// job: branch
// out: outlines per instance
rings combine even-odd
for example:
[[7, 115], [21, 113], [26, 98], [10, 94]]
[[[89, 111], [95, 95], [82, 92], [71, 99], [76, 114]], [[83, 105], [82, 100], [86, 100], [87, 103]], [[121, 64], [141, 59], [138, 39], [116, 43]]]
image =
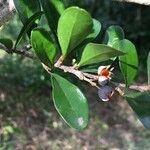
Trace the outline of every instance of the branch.
[[37, 58], [35, 57], [28, 52], [29, 49], [31, 49], [31, 46], [29, 45], [25, 46], [21, 49], [9, 49], [4, 45], [1, 43], [0, 44], [0, 49], [3, 50], [9, 54], [11, 54], [15, 53], [25, 57], [27, 57], [35, 60]]
[[140, 4], [145, 5], [150, 5], [150, 0], [114, 0], [116, 1], [123, 2], [127, 2]]
[[[98, 75], [94, 75], [89, 73], [85, 73], [77, 69], [76, 66], [68, 66], [62, 65], [63, 61], [63, 57], [60, 57], [54, 65], [54, 67], [58, 68], [64, 71], [65, 72], [67, 72], [73, 74], [81, 80], [88, 82], [88, 83], [97, 88], [99, 89], [101, 88], [97, 85], [97, 81], [99, 77]], [[28, 50], [32, 47], [29, 45], [28, 45], [21, 49], [12, 49], [8, 50], [4, 45], [0, 43], [0, 49], [2, 49], [6, 51], [8, 53], [12, 53], [10, 54], [15, 53], [20, 55], [24, 55], [22, 56], [27, 57], [35, 60], [36, 58], [32, 55], [29, 53], [28, 54]], [[129, 88], [133, 90], [137, 90], [142, 92], [146, 91], [150, 91], [150, 85], [131, 85]], [[125, 84], [123, 84], [112, 82], [112, 84], [116, 86], [115, 90], [121, 95], [125, 94], [124, 93], [122, 89], [126, 88], [125, 87]], [[49, 67], [42, 63], [43, 68], [50, 74], [51, 74], [51, 69]]]
[[[150, 85], [131, 85], [129, 88], [132, 90], [140, 91], [141, 92], [150, 91]], [[125, 88], [125, 84], [119, 84], [119, 86]]]
[[[63, 57], [60, 57], [54, 65], [54, 67], [58, 68], [64, 71], [65, 72], [67, 72], [73, 74], [81, 80], [82, 80], [87, 82], [98, 89], [100, 89], [101, 88], [97, 85], [97, 81], [99, 77], [98, 75], [94, 75], [89, 73], [85, 73], [77, 69], [76, 66], [68, 66], [62, 65], [63, 61]], [[0, 49], [2, 49], [6, 51], [8, 53], [15, 53], [35, 60], [35, 57], [31, 55], [28, 51], [31, 47], [32, 46], [28, 45], [23, 48], [18, 50], [14, 49], [8, 50], [4, 45], [0, 43]], [[150, 91], [150, 85], [143, 85], [145, 86], [141, 85], [139, 86], [137, 85], [131, 85], [129, 88], [133, 90], [137, 90], [142, 92], [146, 91]], [[125, 84], [123, 84], [112, 82], [112, 84], [116, 86], [115, 90], [121, 95], [124, 95], [124, 90], [121, 90], [125, 88]], [[51, 69], [49, 67], [42, 63], [43, 68], [50, 74], [51, 74]]]
[[[93, 86], [99, 89], [100, 89], [97, 85], [97, 84], [98, 83], [94, 82], [97, 77], [97, 81], [98, 80], [97, 76], [91, 75], [93, 74], [83, 73], [82, 71], [78, 70], [73, 66], [68, 66], [62, 65], [63, 58], [61, 56], [59, 60], [58, 58], [58, 60], [54, 65], [54, 67], [58, 68], [64, 71], [65, 72], [67, 72], [73, 74], [81, 80], [83, 80], [87, 82]], [[46, 69], [47, 71], [47, 68]]]
[[[97, 82], [99, 76], [98, 75], [88, 74], [90, 73], [85, 73], [81, 71], [76, 69], [75, 66], [66, 66], [62, 65], [62, 60], [63, 60], [61, 56], [59, 60], [58, 58], [58, 60], [55, 64], [54, 66], [57, 68], [58, 68], [64, 71], [64, 72], [68, 72], [75, 75], [76, 76], [81, 80], [83, 80], [87, 82], [93, 86], [99, 89], [101, 88], [99, 87], [98, 87], [96, 82]], [[129, 88], [129, 89], [136, 90], [143, 92], [146, 91], [150, 91], [150, 85], [144, 85], [146, 86], [140, 85], [141, 86], [135, 85], [131, 85]], [[115, 90], [121, 95], [124, 95], [124, 90], [121, 89], [125, 89], [125, 84], [111, 83], [116, 86]], [[46, 70], [48, 69], [46, 66]]]

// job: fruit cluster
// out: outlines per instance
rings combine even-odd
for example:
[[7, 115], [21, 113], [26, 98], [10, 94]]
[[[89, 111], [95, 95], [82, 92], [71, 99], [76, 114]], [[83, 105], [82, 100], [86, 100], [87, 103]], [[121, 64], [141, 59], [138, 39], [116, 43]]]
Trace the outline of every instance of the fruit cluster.
[[110, 66], [100, 66], [98, 69], [98, 77], [99, 75], [98, 80], [98, 82], [101, 87], [98, 91], [98, 94], [101, 100], [103, 101], [107, 101], [111, 100], [112, 96], [114, 92], [113, 88], [109, 85], [111, 78], [112, 72], [110, 72], [114, 69], [112, 67], [110, 70]]

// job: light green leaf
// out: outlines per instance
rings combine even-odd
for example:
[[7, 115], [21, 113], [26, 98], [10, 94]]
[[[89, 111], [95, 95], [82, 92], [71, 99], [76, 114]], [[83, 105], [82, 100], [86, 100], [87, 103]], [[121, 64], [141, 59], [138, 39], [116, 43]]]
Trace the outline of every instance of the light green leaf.
[[92, 64], [98, 63], [103, 61], [108, 60], [113, 57], [119, 56], [124, 54], [124, 53], [108, 46], [103, 44], [90, 43], [88, 44], [87, 44], [83, 51], [80, 62], [79, 62], [78, 66], [82, 66]]
[[38, 0], [13, 0], [15, 5], [15, 7], [20, 17], [22, 22], [24, 23], [22, 24], [26, 23], [27, 19], [29, 18], [34, 14], [40, 11], [41, 11], [40, 4]]
[[133, 93], [129, 93], [125, 95], [126, 99], [131, 107], [135, 112], [142, 123], [146, 128], [150, 129], [150, 93], [148, 92], [131, 92]]
[[119, 57], [119, 62], [120, 68], [125, 80], [125, 82], [127, 86], [131, 84], [133, 81], [137, 73], [138, 63], [138, 58], [136, 49], [133, 43], [128, 40], [124, 39], [125, 40], [121, 40], [118, 44], [117, 42], [116, 45], [115, 45], [117, 49], [127, 54], [124, 55]]
[[149, 52], [147, 60], [147, 67], [148, 79], [148, 84], [150, 84], [150, 52]]
[[89, 34], [92, 30], [93, 22], [91, 17], [88, 12], [80, 8], [76, 7], [71, 7], [67, 9], [62, 13], [62, 14], [59, 20], [58, 25], [57, 31], [59, 42], [61, 47], [62, 53], [64, 57], [82, 42]]
[[115, 48], [117, 47], [114, 47], [114, 45], [116, 42], [120, 42], [119, 41], [124, 39], [124, 34], [123, 30], [120, 26], [114, 25], [110, 26], [106, 31], [105, 38], [104, 39], [104, 43], [111, 47]]
[[31, 34], [31, 42], [32, 46], [35, 51], [35, 52], [39, 58], [43, 63], [47, 65], [52, 66], [54, 62], [56, 52], [56, 48], [55, 47], [50, 36], [49, 31], [48, 33], [45, 29], [39, 28], [37, 28], [33, 30]]
[[58, 112], [67, 124], [72, 127], [79, 130], [83, 129], [87, 126], [88, 122], [88, 118], [89, 114], [87, 101], [85, 97], [78, 87], [77, 87], [71, 83], [67, 80], [58, 75], [53, 73], [51, 79], [52, 79], [52, 83], [53, 91], [52, 91], [55, 108], [56, 108]]
[[40, 0], [41, 2], [42, 7], [44, 11], [46, 17], [50, 28], [52, 32], [54, 32], [55, 33], [57, 29], [58, 20], [60, 16], [63, 12], [65, 9], [63, 2], [60, 0]]

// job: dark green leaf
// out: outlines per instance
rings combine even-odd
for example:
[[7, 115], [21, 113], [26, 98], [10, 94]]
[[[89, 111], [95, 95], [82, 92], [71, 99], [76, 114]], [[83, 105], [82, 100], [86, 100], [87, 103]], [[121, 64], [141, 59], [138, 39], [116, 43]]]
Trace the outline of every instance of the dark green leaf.
[[58, 27], [57, 31], [59, 42], [61, 47], [62, 53], [64, 57], [82, 42], [89, 34], [92, 30], [93, 22], [91, 17], [89, 14], [89, 13], [82, 9], [77, 7], [71, 7], [67, 9], [66, 9], [61, 16], [58, 23]]
[[85, 47], [81, 57], [81, 59], [78, 65], [79, 66], [83, 66], [85, 65], [98, 63], [103, 61], [108, 60], [113, 57], [120, 56], [118, 55], [123, 55], [124, 53], [108, 46], [103, 44], [100, 44], [90, 43], [85, 46], [87, 47]]
[[36, 13], [28, 19], [24, 25], [23, 26], [17, 38], [16, 42], [14, 46], [15, 49], [23, 37], [30, 29], [34, 23], [34, 21], [40, 17], [43, 13], [44, 12], [38, 12]]
[[147, 60], [147, 67], [148, 79], [148, 84], [150, 84], [150, 52], [149, 52]]
[[34, 16], [32, 15], [40, 11], [41, 11], [40, 4], [38, 0], [13, 0], [15, 5], [15, 7], [20, 17], [22, 22], [24, 23], [22, 24], [26, 23], [27, 19], [31, 17], [32, 16]]
[[87, 101], [85, 97], [82, 93], [79, 88], [74, 85], [67, 80], [56, 74], [52, 74], [52, 78], [53, 94], [53, 98], [55, 107], [61, 116], [68, 125], [76, 129], [80, 130], [86, 127], [88, 123], [88, 115], [89, 117], [88, 106]]
[[119, 41], [124, 39], [124, 34], [123, 30], [120, 26], [114, 25], [110, 26], [106, 31], [105, 38], [104, 39], [104, 43], [110, 46], [111, 47], [117, 48], [113, 46], [115, 45], [114, 44], [117, 42], [119, 42]]
[[150, 93], [148, 92], [133, 92], [135, 93], [130, 93], [125, 95], [126, 99], [127, 100], [129, 104], [135, 112], [142, 123], [146, 128], [150, 129]]
[[127, 86], [131, 84], [133, 81], [137, 73], [138, 63], [138, 58], [136, 49], [133, 43], [132, 44], [129, 40], [123, 39], [125, 40], [121, 40], [121, 41], [115, 44], [116, 48], [125, 53], [127, 54], [124, 55], [119, 57], [119, 62], [120, 68], [125, 80], [125, 82]]
[[4, 38], [5, 39], [0, 39], [0, 43], [2, 43], [7, 49], [11, 49], [13, 47], [13, 43], [12, 40]]
[[48, 22], [50, 28], [52, 32], [55, 31], [56, 31], [58, 22], [58, 20], [60, 16], [64, 10], [65, 8], [62, 1], [60, 0], [40, 0], [41, 4], [43, 9]]
[[33, 30], [31, 36], [31, 40], [32, 46], [40, 60], [45, 64], [51, 66], [53, 65], [56, 52], [56, 49], [54, 45], [50, 36], [49, 32], [48, 32], [45, 30], [41, 28], [37, 28]]

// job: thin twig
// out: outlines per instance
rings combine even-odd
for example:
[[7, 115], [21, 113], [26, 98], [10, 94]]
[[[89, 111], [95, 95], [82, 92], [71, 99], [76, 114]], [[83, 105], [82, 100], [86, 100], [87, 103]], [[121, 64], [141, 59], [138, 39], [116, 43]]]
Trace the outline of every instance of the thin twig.
[[92, 80], [96, 78], [95, 77], [93, 74], [93, 76], [89, 74], [83, 73], [82, 71], [78, 70], [73, 66], [68, 66], [62, 65], [63, 59], [62, 55], [54, 65], [54, 67], [58, 68], [64, 71], [64, 72], [68, 72], [75, 75], [76, 76], [81, 80], [83, 80], [89, 83], [93, 86], [94, 86], [99, 89], [99, 88], [95, 82]]
[[[133, 90], [136, 90], [141, 92], [150, 91], [150, 85], [131, 85], [129, 88]], [[125, 88], [125, 84], [120, 84], [120, 88], [121, 87]]]
[[93, 78], [91, 75], [92, 78], [89, 78], [89, 75], [88, 77], [84, 75], [85, 74], [81, 71], [75, 69], [74, 67], [70, 66], [66, 66], [62, 65], [58, 66], [55, 65], [55, 67], [60, 69], [64, 71], [64, 72], [68, 72], [75, 75], [76, 76], [81, 80], [85, 81], [89, 83], [93, 86], [94, 86], [99, 89], [99, 88], [96, 83], [96, 82], [93, 81]]
[[9, 49], [4, 45], [1, 43], [0, 44], [0, 49], [3, 50], [8, 53], [11, 54], [15, 53], [23, 56], [26, 57], [30, 58], [35, 60], [37, 58], [35, 57], [28, 52], [29, 49], [31, 49], [31, 46], [28, 45], [21, 49]]

